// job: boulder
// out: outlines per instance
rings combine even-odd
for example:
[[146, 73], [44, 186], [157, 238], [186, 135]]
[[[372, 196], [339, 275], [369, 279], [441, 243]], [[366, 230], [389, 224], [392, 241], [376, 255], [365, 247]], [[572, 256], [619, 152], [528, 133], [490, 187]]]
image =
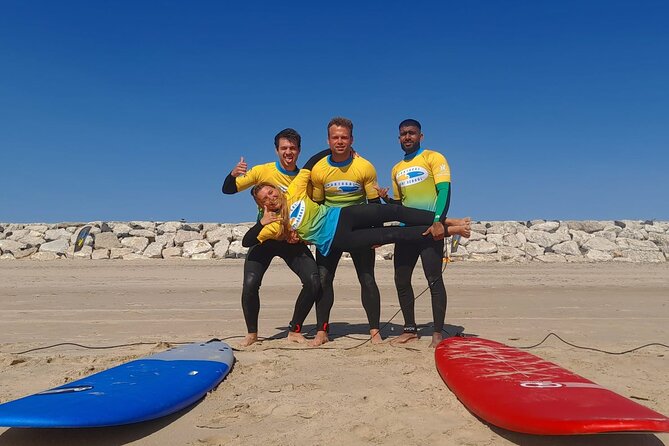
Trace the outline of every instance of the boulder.
[[61, 238], [56, 240], [51, 241], [40, 245], [39, 251], [44, 252], [52, 252], [60, 254], [66, 254], [68, 250], [69, 246], [69, 233], [68, 235], [68, 239]]
[[111, 249], [123, 247], [115, 233], [111, 232], [101, 232], [100, 234], [96, 234], [94, 238], [94, 249]]
[[204, 253], [212, 250], [211, 244], [205, 240], [193, 240], [187, 242], [183, 244], [183, 251], [182, 256], [187, 257], [191, 257], [196, 254]]
[[125, 247], [132, 248], [134, 253], [139, 253], [143, 252], [146, 247], [147, 247], [149, 243], [149, 239], [145, 237], [127, 237], [122, 239], [121, 240], [121, 245]]

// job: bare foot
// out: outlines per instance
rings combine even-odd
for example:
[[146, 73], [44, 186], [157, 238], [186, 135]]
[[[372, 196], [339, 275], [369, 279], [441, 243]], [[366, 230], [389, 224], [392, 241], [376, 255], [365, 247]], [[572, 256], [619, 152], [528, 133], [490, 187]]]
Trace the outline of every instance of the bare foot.
[[381, 344], [383, 341], [382, 337], [381, 337], [379, 329], [371, 329], [370, 332], [371, 343], [374, 344]]
[[443, 340], [443, 337], [441, 332], [434, 332], [432, 336], [432, 341], [430, 345], [430, 347], [435, 348], [437, 347], [439, 343]]
[[257, 333], [248, 333], [245, 337], [240, 343], [239, 345], [242, 347], [247, 347], [258, 341], [258, 337]]
[[391, 345], [398, 344], [404, 344], [415, 341], [419, 339], [417, 334], [415, 333], [404, 333], [392, 340], [390, 342]]
[[318, 331], [316, 335], [313, 340], [309, 343], [310, 346], [315, 347], [320, 346], [330, 341], [329, 340], [329, 339], [326, 332], [324, 331]]
[[448, 234], [452, 236], [458, 234], [465, 238], [469, 238], [471, 234], [471, 230], [469, 225], [466, 225], [462, 226], [448, 226]]
[[300, 333], [293, 332], [289, 332], [287, 338], [288, 341], [298, 343], [306, 343], [307, 339]]
[[467, 226], [471, 224], [471, 217], [467, 217], [463, 218], [446, 218], [445, 221], [446, 225], [453, 226]]

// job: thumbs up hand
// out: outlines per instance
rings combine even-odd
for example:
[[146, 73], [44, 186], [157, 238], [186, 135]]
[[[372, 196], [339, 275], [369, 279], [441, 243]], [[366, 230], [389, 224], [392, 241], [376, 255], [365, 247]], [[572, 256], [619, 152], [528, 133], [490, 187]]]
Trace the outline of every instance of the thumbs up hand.
[[235, 178], [242, 175], [245, 175], [247, 171], [247, 164], [244, 160], [244, 157], [242, 156], [237, 164], [233, 169], [230, 174]]

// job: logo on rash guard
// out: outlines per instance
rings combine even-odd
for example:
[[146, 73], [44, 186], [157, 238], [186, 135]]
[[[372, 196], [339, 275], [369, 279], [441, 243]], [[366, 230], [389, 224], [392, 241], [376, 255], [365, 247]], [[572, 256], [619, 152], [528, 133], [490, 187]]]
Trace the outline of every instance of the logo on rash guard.
[[301, 224], [303, 220], [305, 213], [306, 206], [304, 200], [300, 200], [292, 204], [290, 208], [290, 212], [289, 216], [290, 222], [292, 229], [296, 230]]
[[280, 184], [278, 184], [275, 186], [283, 192], [283, 193], [287, 193], [288, 189], [288, 187], [284, 185]]
[[358, 183], [351, 181], [343, 180], [326, 183], [324, 186], [326, 193], [332, 195], [344, 195], [359, 192], [362, 190], [362, 186]]
[[403, 170], [397, 173], [396, 178], [397, 182], [400, 187], [405, 187], [411, 185], [416, 184], [428, 179], [429, 175], [426, 169], [419, 166], [414, 166]]

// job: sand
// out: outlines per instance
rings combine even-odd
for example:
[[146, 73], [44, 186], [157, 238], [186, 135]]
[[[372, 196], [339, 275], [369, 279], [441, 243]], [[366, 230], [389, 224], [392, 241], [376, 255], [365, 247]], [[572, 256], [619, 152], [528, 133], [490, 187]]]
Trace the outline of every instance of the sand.
[[[237, 363], [224, 382], [200, 403], [173, 416], [151, 422], [112, 428], [62, 430], [0, 429], [0, 445], [220, 445], [224, 444], [309, 445], [351, 444], [374, 445], [669, 445], [669, 435], [602, 435], [583, 437], [541, 437], [508, 432], [485, 424], [467, 411], [447, 388], [434, 368], [433, 349], [429, 348], [431, 312], [428, 295], [421, 296], [415, 304], [423, 338], [405, 347], [363, 344], [368, 329], [352, 264], [344, 259], [338, 271], [331, 330], [333, 341], [321, 349], [310, 349], [280, 340], [267, 340], [235, 353]], [[246, 333], [240, 306], [242, 261], [5, 261], [0, 263], [0, 403], [61, 384], [168, 347], [172, 343], [234, 337]], [[445, 274], [449, 298], [446, 329], [482, 336], [516, 346], [533, 345], [553, 331], [572, 343], [613, 351], [622, 351], [653, 342], [669, 344], [669, 264], [499, 264], [450, 263]], [[669, 414], [669, 348], [651, 347], [629, 354], [615, 356], [578, 349], [552, 339], [530, 351], [662, 413]], [[279, 260], [268, 271], [261, 293], [260, 336], [284, 336], [300, 282]], [[391, 262], [379, 262], [376, 275], [382, 296], [382, 321], [388, 321], [398, 310]], [[62, 342], [99, 346], [140, 342], [146, 345], [100, 350], [63, 346], [19, 355], [15, 352]], [[385, 339], [399, 335], [403, 321], [399, 314], [381, 331]], [[413, 282], [417, 293], [426, 287], [418, 267]], [[308, 331], [315, 322], [313, 311], [306, 323]], [[235, 347], [240, 338], [226, 340]]]

